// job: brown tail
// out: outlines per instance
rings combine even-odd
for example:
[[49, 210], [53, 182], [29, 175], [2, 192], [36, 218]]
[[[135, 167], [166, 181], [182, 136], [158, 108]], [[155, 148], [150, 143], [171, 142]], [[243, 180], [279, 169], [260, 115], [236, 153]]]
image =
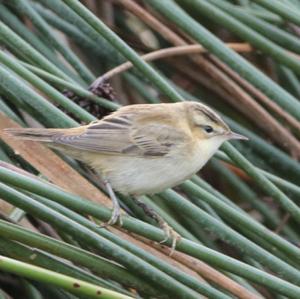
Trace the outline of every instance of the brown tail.
[[62, 131], [59, 129], [54, 129], [34, 128], [8, 128], [3, 130], [6, 134], [17, 137], [18, 138], [26, 140], [30, 140], [44, 142], [53, 142], [53, 137]]

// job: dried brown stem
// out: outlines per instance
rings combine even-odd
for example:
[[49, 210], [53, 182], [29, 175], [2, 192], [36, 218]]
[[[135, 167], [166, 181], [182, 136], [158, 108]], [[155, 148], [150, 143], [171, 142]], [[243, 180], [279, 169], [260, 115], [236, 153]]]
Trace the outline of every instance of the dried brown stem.
[[0, 211], [1, 211], [6, 215], [8, 215], [14, 208], [13, 206], [5, 201], [1, 200], [1, 197], [0, 199]]
[[246, 90], [254, 96], [260, 101], [281, 117], [292, 127], [296, 129], [300, 132], [300, 122], [294, 118], [294, 117], [283, 110], [278, 104], [273, 101], [263, 93], [247, 81], [241, 77], [235, 72], [213, 55], [210, 55], [210, 58], [232, 78], [236, 81]]
[[[246, 289], [242, 286], [202, 261], [190, 257], [183, 253], [176, 251], [172, 253], [172, 258], [181, 264], [185, 265], [189, 269], [194, 271], [200, 275], [205, 279], [216, 284], [221, 287], [227, 290], [239, 298], [244, 299], [260, 299], [260, 297]], [[171, 252], [171, 249], [167, 247], [141, 237], [137, 237], [141, 240], [147, 244], [149, 244], [157, 250], [165, 254], [165, 256], [169, 256]]]
[[[108, 229], [116, 234], [117, 234], [123, 239], [128, 240], [126, 241], [132, 242], [131, 240], [134, 236], [135, 244], [136, 245], [145, 250], [149, 253], [168, 263], [176, 268], [193, 277], [198, 279], [203, 282], [205, 281], [197, 272], [187, 266], [183, 264], [179, 261], [176, 261], [172, 256], [168, 255], [167, 256], [159, 250], [159, 245], [157, 249], [153, 244], [158, 244], [158, 243], [151, 241], [148, 240], [149, 242], [145, 242], [142, 240], [147, 240], [147, 239], [137, 236], [139, 235], [132, 234], [128, 235], [125, 230], [124, 230], [120, 228], [111, 227]], [[187, 259], [192, 259], [191, 257], [187, 256]]]
[[51, 181], [62, 188], [89, 199], [92, 201], [100, 203], [106, 206], [111, 206], [110, 200], [94, 186], [88, 182], [85, 178], [80, 175], [72, 168], [64, 162], [52, 151], [39, 143], [30, 141], [18, 140], [18, 139], [9, 137], [9, 135], [3, 133], [3, 128], [16, 128], [20, 126], [18, 125], [3, 114], [0, 114], [0, 135], [3, 141], [7, 143], [10, 147], [14, 149], [15, 153], [20, 155]]
[[[114, 12], [112, 3], [104, 1], [96, 1], [96, 4], [95, 2], [97, 12], [101, 12], [101, 16], [107, 26], [112, 27], [114, 26]], [[100, 11], [100, 7], [101, 5], [101, 9]]]
[[151, 28], [158, 32], [167, 40], [171, 43], [177, 46], [184, 45], [188, 44], [180, 37], [161, 22], [158, 19], [148, 12], [142, 7], [132, 0], [113, 0], [114, 3], [116, 3], [120, 4], [139, 18], [146, 24]]
[[288, 23], [288, 27], [290, 27], [293, 31], [295, 34], [296, 35], [299, 37], [300, 37], [300, 28], [299, 26], [292, 23]]
[[276, 228], [274, 232], [278, 234], [280, 233], [289, 220], [291, 216], [289, 213], [286, 213], [279, 224]]
[[[16, 224], [18, 224], [31, 230], [34, 232], [39, 232], [37, 228], [33, 225], [31, 223], [26, 217], [24, 217], [18, 222], [15, 221], [11, 219], [11, 217], [7, 216], [11, 213], [7, 213], [1, 209], [0, 210], [0, 219], [2, 219], [9, 222]], [[16, 208], [14, 206], [10, 206], [14, 209]], [[2, 201], [5, 203], [7, 202]]]
[[[176, 56], [180, 55], [193, 54], [205, 53], [208, 51], [200, 45], [185, 45], [183, 46], [179, 46], [162, 49], [140, 56], [145, 61], [151, 61], [167, 57]], [[91, 86], [98, 86], [102, 82], [106, 81], [119, 74], [133, 67], [133, 64], [128, 61], [112, 69], [96, 79]], [[246, 43], [228, 43], [227, 46], [234, 50], [238, 52], [248, 52], [252, 50], [251, 46]]]

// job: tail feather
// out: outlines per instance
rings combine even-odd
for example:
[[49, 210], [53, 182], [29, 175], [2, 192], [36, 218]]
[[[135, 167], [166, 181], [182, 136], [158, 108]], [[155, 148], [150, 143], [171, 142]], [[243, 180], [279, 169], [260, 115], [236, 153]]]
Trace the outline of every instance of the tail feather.
[[9, 135], [20, 138], [26, 140], [38, 141], [43, 142], [53, 142], [53, 137], [57, 135], [58, 134], [60, 130], [58, 129], [53, 129], [33, 128], [6, 128], [8, 129], [4, 129], [4, 132]]

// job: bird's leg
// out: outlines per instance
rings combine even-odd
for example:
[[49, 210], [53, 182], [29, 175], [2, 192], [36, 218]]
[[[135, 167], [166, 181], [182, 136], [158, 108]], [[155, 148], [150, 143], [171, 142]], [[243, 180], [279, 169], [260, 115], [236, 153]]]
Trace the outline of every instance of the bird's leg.
[[122, 221], [121, 217], [120, 206], [117, 198], [110, 184], [107, 180], [104, 180], [104, 184], [108, 193], [110, 198], [111, 198], [113, 204], [113, 208], [112, 215], [109, 221], [101, 225], [101, 227], [105, 227], [116, 224], [118, 221], [121, 227], [122, 225]]
[[135, 196], [133, 198], [137, 205], [142, 208], [146, 215], [157, 222], [159, 226], [164, 232], [165, 236], [163, 240], [158, 243], [163, 243], [167, 241], [171, 238], [172, 240], [171, 248], [171, 252], [170, 254], [171, 256], [176, 247], [177, 242], [180, 241], [181, 237], [173, 228], [169, 226], [165, 220], [159, 215], [150, 207], [139, 199], [139, 197]]

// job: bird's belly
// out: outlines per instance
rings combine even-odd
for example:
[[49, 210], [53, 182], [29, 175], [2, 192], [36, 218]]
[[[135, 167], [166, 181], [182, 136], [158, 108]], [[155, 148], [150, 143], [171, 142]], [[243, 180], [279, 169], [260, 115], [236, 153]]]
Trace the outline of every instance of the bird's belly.
[[99, 167], [100, 173], [106, 177], [114, 189], [124, 194], [140, 195], [145, 194], [152, 194], [160, 192], [166, 189], [177, 185], [190, 177], [200, 169], [204, 165], [207, 160], [199, 157], [169, 157], [151, 158], [147, 159], [143, 158], [127, 157], [115, 156], [101, 161]]

